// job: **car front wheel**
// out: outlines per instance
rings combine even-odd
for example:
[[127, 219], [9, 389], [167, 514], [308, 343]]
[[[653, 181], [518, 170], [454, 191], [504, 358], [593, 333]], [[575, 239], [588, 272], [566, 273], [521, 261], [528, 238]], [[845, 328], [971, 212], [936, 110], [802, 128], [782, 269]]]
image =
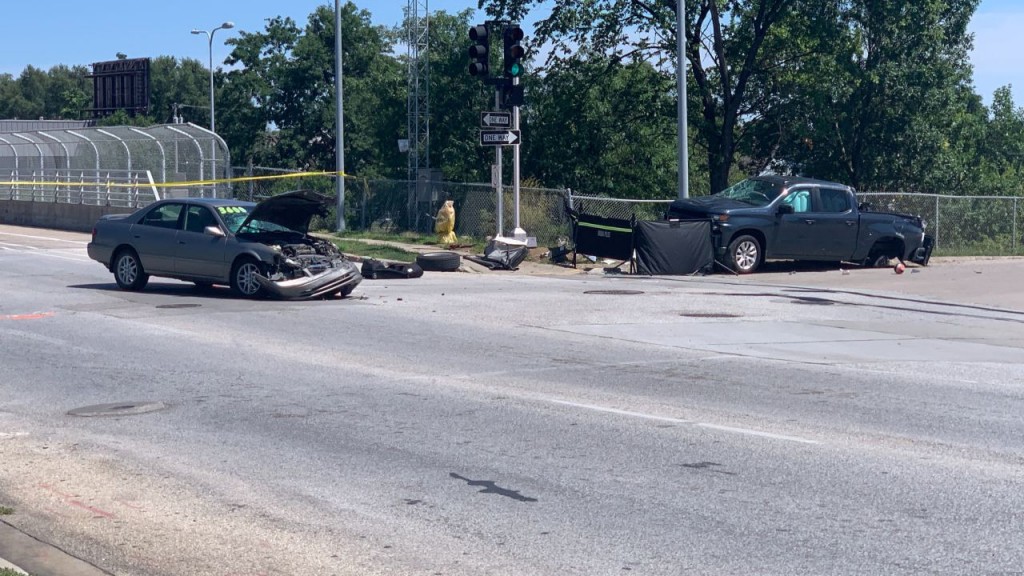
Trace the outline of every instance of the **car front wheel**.
[[759, 242], [755, 237], [748, 235], [743, 235], [736, 238], [730, 243], [728, 254], [734, 270], [740, 274], [749, 274], [756, 270], [759, 265], [762, 258], [761, 247]]
[[235, 263], [232, 269], [230, 287], [237, 295], [248, 298], [256, 298], [261, 296], [263, 292], [262, 287], [257, 279], [257, 275], [262, 275], [263, 271], [259, 264], [253, 258], [244, 258]]
[[117, 285], [123, 290], [138, 291], [143, 289], [149, 281], [149, 275], [145, 273], [140, 260], [135, 251], [129, 248], [125, 248], [116, 255], [114, 262], [114, 274]]

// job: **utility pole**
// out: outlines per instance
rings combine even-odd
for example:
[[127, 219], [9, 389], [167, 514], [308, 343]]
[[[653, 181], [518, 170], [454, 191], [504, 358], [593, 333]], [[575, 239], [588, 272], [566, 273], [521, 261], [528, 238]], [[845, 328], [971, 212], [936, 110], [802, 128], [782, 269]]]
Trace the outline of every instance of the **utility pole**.
[[342, 25], [341, 21], [340, 0], [335, 0], [335, 8], [336, 60], [335, 64], [336, 70], [335, 78], [336, 100], [336, 162], [337, 232], [342, 234], [345, 230], [345, 217], [344, 213], [345, 193], [344, 125], [343, 90]]

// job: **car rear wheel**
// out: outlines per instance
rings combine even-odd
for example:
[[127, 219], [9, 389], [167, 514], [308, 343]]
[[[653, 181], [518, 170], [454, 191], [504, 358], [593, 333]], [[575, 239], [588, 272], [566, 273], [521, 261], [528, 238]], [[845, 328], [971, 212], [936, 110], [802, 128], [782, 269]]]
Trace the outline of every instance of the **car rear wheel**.
[[117, 285], [123, 290], [138, 291], [143, 289], [149, 281], [149, 275], [145, 273], [140, 260], [136, 252], [129, 248], [121, 250], [115, 257], [114, 262], [114, 274]]
[[232, 269], [230, 285], [232, 289], [237, 295], [248, 298], [257, 298], [263, 295], [263, 289], [258, 280], [256, 275], [262, 275], [263, 271], [258, 262], [252, 258], [242, 258], [235, 263]]
[[761, 247], [759, 242], [755, 237], [748, 235], [743, 235], [734, 239], [729, 246], [728, 255], [734, 270], [740, 274], [749, 274], [756, 270], [759, 265], [762, 258]]

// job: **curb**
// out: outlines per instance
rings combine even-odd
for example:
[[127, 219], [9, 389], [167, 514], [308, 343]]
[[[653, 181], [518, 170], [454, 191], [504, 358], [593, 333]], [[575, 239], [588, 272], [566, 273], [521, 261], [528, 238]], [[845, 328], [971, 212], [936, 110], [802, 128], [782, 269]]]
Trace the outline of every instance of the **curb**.
[[110, 576], [110, 574], [57, 548], [20, 531], [6, 522], [0, 520], [0, 568], [7, 568], [40, 576]]

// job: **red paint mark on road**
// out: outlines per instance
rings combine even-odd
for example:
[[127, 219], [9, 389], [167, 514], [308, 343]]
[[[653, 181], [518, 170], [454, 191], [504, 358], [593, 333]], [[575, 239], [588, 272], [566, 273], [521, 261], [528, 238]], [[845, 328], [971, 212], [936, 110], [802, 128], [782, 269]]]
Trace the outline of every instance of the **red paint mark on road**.
[[56, 315], [52, 312], [43, 312], [41, 313], [7, 315], [0, 315], [0, 320], [31, 320], [47, 318]]
[[77, 496], [72, 495], [61, 492], [51, 485], [43, 483], [38, 485], [44, 489], [61, 498], [66, 503], [71, 506], [85, 510], [102, 517], [112, 519], [116, 516], [112, 513], [84, 503], [77, 499]]

